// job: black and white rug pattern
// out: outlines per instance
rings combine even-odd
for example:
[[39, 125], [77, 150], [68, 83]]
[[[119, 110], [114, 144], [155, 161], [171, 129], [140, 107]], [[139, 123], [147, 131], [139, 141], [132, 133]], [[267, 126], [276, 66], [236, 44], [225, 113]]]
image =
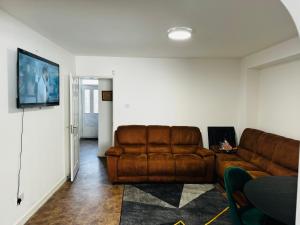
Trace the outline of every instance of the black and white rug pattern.
[[[134, 185], [125, 185], [122, 208], [121, 220], [120, 225], [173, 225], [180, 220], [184, 222], [185, 225], [204, 225], [228, 206], [227, 200], [215, 186], [211, 184], [138, 184]], [[229, 217], [229, 212], [227, 211], [210, 225], [232, 225], [231, 221]]]

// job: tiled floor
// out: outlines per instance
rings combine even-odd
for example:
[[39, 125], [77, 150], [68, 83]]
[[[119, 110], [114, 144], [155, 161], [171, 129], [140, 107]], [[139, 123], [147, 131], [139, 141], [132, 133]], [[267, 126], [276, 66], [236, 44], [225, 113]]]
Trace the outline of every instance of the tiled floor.
[[66, 182], [49, 200], [26, 224], [29, 225], [80, 225], [115, 225], [119, 224], [122, 203], [123, 187], [122, 185], [110, 185], [107, 179], [105, 160], [97, 158], [97, 141], [83, 140], [81, 143], [81, 152], [80, 169], [78, 173], [77, 178], [73, 184]]

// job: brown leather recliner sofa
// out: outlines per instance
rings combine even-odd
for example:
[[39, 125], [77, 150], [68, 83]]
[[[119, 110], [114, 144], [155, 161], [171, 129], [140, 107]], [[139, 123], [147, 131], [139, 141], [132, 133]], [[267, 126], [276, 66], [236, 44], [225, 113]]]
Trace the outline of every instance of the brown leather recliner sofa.
[[246, 128], [241, 137], [237, 153], [235, 154], [216, 154], [216, 171], [219, 181], [223, 183], [225, 169], [232, 166], [240, 167], [248, 171], [253, 178], [270, 175], [283, 176], [297, 176], [298, 172], [299, 141], [254, 129]]
[[133, 125], [129, 126], [119, 126], [115, 133], [115, 146], [110, 148], [106, 153], [107, 159], [107, 166], [109, 178], [112, 183], [143, 182], [175, 182], [198, 183], [212, 183], [214, 179], [215, 157], [212, 151], [203, 148], [202, 138], [200, 130], [196, 127], [192, 127], [176, 126], [172, 127], [166, 126], [146, 126]]

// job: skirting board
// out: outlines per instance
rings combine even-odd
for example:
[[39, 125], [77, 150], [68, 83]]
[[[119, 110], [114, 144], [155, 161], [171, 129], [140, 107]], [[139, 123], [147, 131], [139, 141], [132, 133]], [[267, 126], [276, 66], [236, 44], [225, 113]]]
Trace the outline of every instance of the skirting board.
[[105, 154], [99, 151], [97, 154], [98, 157], [105, 157]]
[[32, 216], [41, 208], [56, 191], [66, 182], [67, 178], [63, 178], [46, 194], [45, 194], [41, 200], [37, 202], [26, 212], [24, 216], [15, 223], [15, 225], [24, 225], [29, 219]]

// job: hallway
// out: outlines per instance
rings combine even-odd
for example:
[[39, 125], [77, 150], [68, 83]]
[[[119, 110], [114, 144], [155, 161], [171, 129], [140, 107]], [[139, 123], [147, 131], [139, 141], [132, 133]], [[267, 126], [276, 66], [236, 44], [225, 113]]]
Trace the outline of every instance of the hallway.
[[106, 166], [106, 160], [97, 158], [98, 145], [96, 140], [81, 140], [80, 147], [80, 168], [76, 179], [72, 185], [68, 180], [26, 224], [29, 225], [55, 225], [115, 225], [119, 224], [122, 203], [123, 187], [122, 185], [111, 185], [107, 179]]

